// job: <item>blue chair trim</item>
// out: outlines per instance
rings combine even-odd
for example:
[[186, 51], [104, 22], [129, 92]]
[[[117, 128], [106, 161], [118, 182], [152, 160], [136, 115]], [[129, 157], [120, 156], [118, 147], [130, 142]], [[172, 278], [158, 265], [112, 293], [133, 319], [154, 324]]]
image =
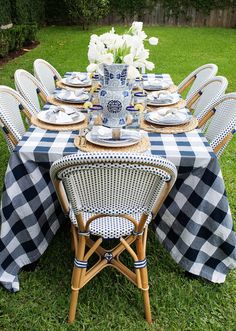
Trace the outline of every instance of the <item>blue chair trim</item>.
[[78, 268], [87, 268], [88, 262], [86, 261], [77, 260], [75, 257], [74, 261], [74, 265]]
[[143, 268], [147, 266], [147, 260], [145, 259], [143, 260], [135, 261], [134, 264], [134, 268], [138, 269]]

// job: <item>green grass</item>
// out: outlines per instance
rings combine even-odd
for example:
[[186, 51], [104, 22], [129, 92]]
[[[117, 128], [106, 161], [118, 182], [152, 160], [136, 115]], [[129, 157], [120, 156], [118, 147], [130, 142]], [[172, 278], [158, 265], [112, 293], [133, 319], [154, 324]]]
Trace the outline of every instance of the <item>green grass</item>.
[[[68, 326], [66, 322], [69, 304], [70, 282], [72, 259], [68, 229], [64, 226], [58, 233], [49, 248], [41, 259], [39, 265], [33, 273], [21, 272], [20, 277], [21, 292], [15, 294], [11, 294], [0, 288], [0, 330], [33, 330], [37, 331], [52, 330], [123, 330], [146, 330], [165, 331], [180, 330], [190, 331], [194, 330], [231, 331], [236, 330], [236, 272], [232, 271], [228, 276], [226, 282], [221, 285], [214, 284], [201, 280], [190, 280], [185, 278], [182, 269], [172, 260], [167, 252], [157, 243], [154, 234], [150, 231], [147, 250], [149, 261], [150, 295], [154, 322], [153, 326], [148, 326], [143, 317], [142, 298], [138, 290], [121, 275], [110, 269], [104, 271], [92, 281], [81, 291], [76, 322], [72, 326]], [[228, 92], [236, 91], [235, 69], [236, 65], [236, 30], [228, 29], [153, 27], [148, 27], [144, 30], [151, 36], [157, 35], [160, 40], [158, 47], [151, 48], [151, 59], [156, 65], [156, 72], [169, 72], [176, 83], [180, 82], [187, 74], [200, 65], [211, 62], [219, 65], [219, 75], [225, 75], [229, 81]], [[52, 27], [42, 29], [39, 33], [40, 45], [35, 49], [9, 63], [0, 69], [0, 84], [14, 86], [13, 78], [14, 72], [17, 68], [23, 68], [32, 72], [33, 61], [37, 58], [44, 58], [54, 65], [62, 74], [68, 70], [85, 70], [87, 63], [86, 53], [90, 34], [95, 33], [100, 34], [108, 29], [105, 27], [95, 28], [85, 32], [75, 27]], [[232, 212], [235, 219], [236, 213], [235, 189], [236, 185], [236, 141], [234, 137], [220, 161]], [[0, 145], [1, 150], [0, 157], [0, 187], [2, 186], [8, 158], [5, 142], [1, 138]], [[119, 32], [126, 28], [118, 27]]]

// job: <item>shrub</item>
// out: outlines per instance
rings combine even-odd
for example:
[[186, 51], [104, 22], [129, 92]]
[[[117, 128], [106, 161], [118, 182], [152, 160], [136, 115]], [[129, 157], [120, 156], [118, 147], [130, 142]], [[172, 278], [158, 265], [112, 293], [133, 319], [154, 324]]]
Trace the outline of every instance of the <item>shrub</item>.
[[85, 28], [92, 23], [93, 24], [99, 19], [107, 15], [109, 11], [109, 0], [86, 0], [88, 1], [80, 0], [64, 0], [68, 11], [68, 14], [70, 18], [72, 23], [78, 23], [82, 25], [84, 29]]
[[21, 48], [25, 45], [27, 45], [33, 41], [36, 40], [37, 26], [36, 24], [30, 24], [26, 25], [17, 25], [12, 27], [12, 28], [5, 30], [0, 30], [0, 57], [3, 57], [7, 55], [10, 51], [17, 50]]
[[0, 26], [2, 25], [6, 25], [10, 23], [11, 23], [11, 7], [10, 0], [0, 0]]

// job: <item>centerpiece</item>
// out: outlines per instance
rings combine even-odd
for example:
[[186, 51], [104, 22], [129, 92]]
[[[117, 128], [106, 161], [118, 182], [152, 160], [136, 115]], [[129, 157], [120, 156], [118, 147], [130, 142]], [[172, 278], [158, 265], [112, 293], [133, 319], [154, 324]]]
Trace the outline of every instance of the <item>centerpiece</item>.
[[126, 108], [131, 104], [131, 99], [132, 81], [139, 77], [141, 71], [154, 69], [154, 64], [148, 60], [149, 56], [149, 50], [144, 47], [144, 42], [148, 40], [150, 45], [157, 45], [158, 39], [154, 37], [147, 39], [147, 36], [143, 30], [143, 22], [134, 22], [126, 34], [120, 35], [115, 32], [113, 27], [110, 32], [99, 35], [91, 35], [88, 51], [88, 58], [90, 63], [86, 70], [91, 73], [97, 72], [101, 75], [102, 86], [100, 92], [100, 103], [103, 108], [103, 116], [102, 114], [103, 125], [110, 127], [123, 127], [126, 123]]

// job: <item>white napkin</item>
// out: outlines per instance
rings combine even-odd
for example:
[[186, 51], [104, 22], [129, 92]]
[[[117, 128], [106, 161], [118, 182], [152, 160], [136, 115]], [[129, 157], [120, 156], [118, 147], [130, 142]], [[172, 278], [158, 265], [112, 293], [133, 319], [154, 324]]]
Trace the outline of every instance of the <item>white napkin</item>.
[[84, 73], [76, 72], [75, 73], [71, 73], [73, 74], [67, 79], [68, 81], [69, 82], [70, 82], [74, 84], [78, 84], [80, 85], [85, 84], [89, 82], [90, 82], [90, 80], [87, 74], [88, 73]]
[[164, 89], [169, 87], [170, 85], [170, 84], [162, 79], [157, 79], [153, 78], [155, 79], [148, 79], [148, 80], [143, 82], [144, 88], [147, 87], [152, 87], [160, 89]]
[[[116, 140], [112, 138], [112, 129], [101, 126], [94, 126], [91, 132], [91, 138], [94, 140], [100, 140], [98, 139], [107, 140], [111, 140], [115, 141]], [[141, 135], [139, 131], [129, 130], [125, 129], [121, 129], [120, 140], [124, 140], [129, 139], [139, 140], [141, 137]]]
[[170, 103], [174, 101], [178, 96], [179, 95], [175, 93], [171, 93], [167, 91], [165, 91], [160, 92], [153, 92], [148, 95], [148, 100], [154, 103]]
[[161, 109], [157, 111], [150, 113], [149, 118], [154, 121], [163, 122], [182, 122], [186, 120], [189, 115], [188, 112], [189, 111], [185, 108], [181, 109], [173, 109], [167, 108], [169, 109]]
[[57, 94], [56, 92], [56, 97], [62, 100], [66, 100], [71, 101], [75, 100], [76, 101], [85, 101], [89, 99], [89, 97], [87, 93], [84, 93], [84, 91], [74, 91], [64, 90], [60, 90]]

